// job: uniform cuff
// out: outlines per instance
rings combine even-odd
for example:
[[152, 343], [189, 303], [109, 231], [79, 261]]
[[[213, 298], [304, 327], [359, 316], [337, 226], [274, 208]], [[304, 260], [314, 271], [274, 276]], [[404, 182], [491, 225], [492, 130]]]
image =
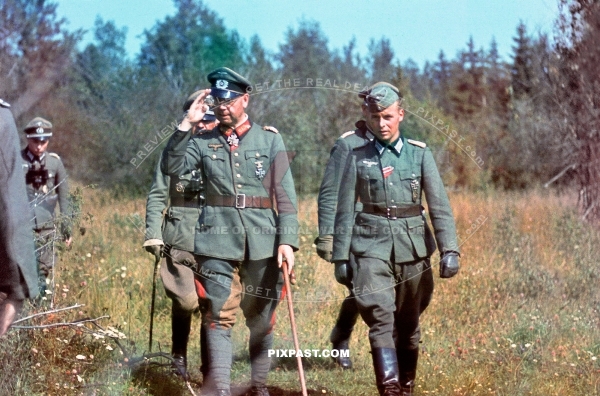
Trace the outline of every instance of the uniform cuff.
[[155, 246], [160, 245], [160, 246], [164, 245], [164, 242], [160, 239], [149, 239], [144, 242], [143, 247], [150, 246]]

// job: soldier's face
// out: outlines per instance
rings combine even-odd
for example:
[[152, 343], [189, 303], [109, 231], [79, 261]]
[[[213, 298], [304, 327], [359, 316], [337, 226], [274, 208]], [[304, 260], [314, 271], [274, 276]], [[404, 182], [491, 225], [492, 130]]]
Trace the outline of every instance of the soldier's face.
[[397, 103], [392, 105], [380, 112], [376, 113], [368, 113], [367, 120], [368, 125], [371, 129], [376, 137], [383, 142], [390, 143], [397, 140], [399, 138], [400, 134], [399, 126], [404, 116], [404, 111]]
[[219, 121], [217, 120], [214, 120], [210, 121], [200, 121], [198, 124], [199, 129], [211, 130], [219, 124]]
[[29, 138], [28, 140], [27, 138], [28, 144], [28, 148], [31, 153], [37, 156], [41, 156], [47, 149], [49, 141], [49, 140], [42, 141], [38, 139], [33, 138]]
[[220, 123], [226, 126], [232, 127], [236, 126], [243, 117], [246, 108], [248, 104], [249, 98], [249, 94], [245, 94], [233, 100], [225, 103], [213, 108], [216, 117]]

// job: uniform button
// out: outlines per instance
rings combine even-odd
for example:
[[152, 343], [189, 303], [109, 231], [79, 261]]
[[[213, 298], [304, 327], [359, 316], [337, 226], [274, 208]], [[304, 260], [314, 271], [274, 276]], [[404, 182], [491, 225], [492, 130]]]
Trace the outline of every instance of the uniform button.
[[238, 167], [241, 165], [239, 163], [235, 163], [235, 166]]
[[237, 185], [238, 188], [242, 188], [242, 185], [240, 184]]
[[237, 157], [239, 154], [238, 152], [235, 152], [234, 155], [235, 156]]
[[258, 152], [254, 155], [257, 157], [261, 156], [260, 155]]
[[242, 176], [240, 174], [236, 174], [236, 177], [240, 178]]
[[217, 158], [217, 157], [214, 153], [212, 156], [213, 159]]
[[391, 186], [393, 186], [393, 183], [391, 182], [388, 184]]
[[414, 178], [416, 176], [413, 172], [412, 177]]
[[392, 200], [391, 199], [391, 203], [394, 203], [396, 201]]

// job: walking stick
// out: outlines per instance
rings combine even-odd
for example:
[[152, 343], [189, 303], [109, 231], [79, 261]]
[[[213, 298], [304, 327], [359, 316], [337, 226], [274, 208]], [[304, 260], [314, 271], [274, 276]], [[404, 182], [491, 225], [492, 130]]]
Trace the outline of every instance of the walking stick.
[[[290, 319], [292, 331], [294, 346], [297, 352], [300, 348], [296, 328], [293, 306], [292, 295], [290, 283], [290, 278], [288, 272], [287, 262], [284, 259], [282, 263], [282, 268], [284, 279], [284, 284], [287, 292], [287, 296], [286, 296]], [[302, 360], [300, 356], [296, 356], [301, 387], [303, 396], [307, 396], [307, 392], [303, 368]]]
[[157, 275], [160, 264], [161, 257], [157, 256], [155, 260], [153, 275], [152, 297], [151, 302], [150, 322], [149, 337], [149, 352], [153, 351], [152, 350], [153, 324], [155, 304], [156, 290], [156, 285]]

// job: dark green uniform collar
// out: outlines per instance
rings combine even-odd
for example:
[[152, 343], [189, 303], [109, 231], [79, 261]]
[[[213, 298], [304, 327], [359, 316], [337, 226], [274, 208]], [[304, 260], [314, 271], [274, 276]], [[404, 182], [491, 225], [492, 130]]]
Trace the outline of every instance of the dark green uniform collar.
[[401, 137], [399, 137], [396, 141], [389, 144], [383, 142], [378, 139], [375, 139], [375, 146], [380, 155], [383, 154], [384, 150], [387, 148], [391, 151], [395, 153], [397, 155], [399, 155], [401, 150], [403, 146], [403, 142]]

